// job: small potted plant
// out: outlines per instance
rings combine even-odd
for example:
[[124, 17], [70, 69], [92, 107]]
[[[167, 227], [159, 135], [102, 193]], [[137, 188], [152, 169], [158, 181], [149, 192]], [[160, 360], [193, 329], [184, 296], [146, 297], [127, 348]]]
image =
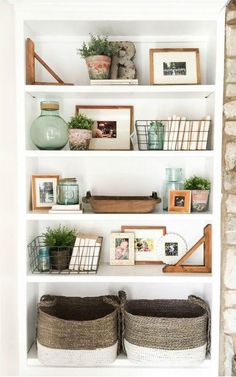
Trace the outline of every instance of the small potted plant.
[[87, 44], [84, 42], [81, 49], [79, 49], [79, 54], [80, 52], [81, 57], [85, 59], [88, 69], [89, 74], [89, 78], [97, 80], [102, 79], [109, 79], [110, 75], [110, 71], [111, 61], [112, 56], [116, 54], [117, 48], [114, 43], [108, 41], [108, 36], [97, 36], [90, 34], [90, 40]]
[[69, 145], [71, 150], [87, 150], [89, 147], [90, 141], [92, 137], [92, 126], [94, 122], [93, 120], [82, 114], [77, 114], [71, 118], [67, 125], [68, 125]]
[[65, 226], [60, 226], [53, 229], [49, 227], [46, 229], [46, 233], [43, 233], [44, 240], [45, 246], [49, 247], [50, 259], [51, 268], [61, 271], [67, 269], [69, 265], [71, 255], [76, 238], [76, 233], [75, 229], [71, 229]]
[[201, 177], [193, 176], [185, 180], [184, 185], [184, 189], [189, 190], [191, 190], [192, 196], [191, 195], [192, 199], [191, 198], [192, 204], [192, 211], [199, 212], [203, 212], [207, 211], [208, 207], [209, 195], [211, 186], [211, 182], [207, 179]]

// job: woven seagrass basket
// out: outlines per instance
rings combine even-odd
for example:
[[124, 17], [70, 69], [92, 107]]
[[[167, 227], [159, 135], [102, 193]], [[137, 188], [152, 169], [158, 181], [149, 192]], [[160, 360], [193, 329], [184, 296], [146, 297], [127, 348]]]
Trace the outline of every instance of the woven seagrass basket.
[[50, 366], [87, 366], [106, 365], [114, 362], [120, 350], [119, 334], [120, 330], [119, 326], [120, 322], [119, 298], [115, 296], [85, 297], [83, 298], [75, 297], [53, 296], [47, 295], [42, 297], [38, 306], [37, 339], [38, 358], [41, 363]]
[[210, 316], [210, 312], [208, 304], [200, 298], [195, 296], [189, 296], [187, 300], [134, 300], [126, 301], [123, 291], [120, 296], [123, 301], [121, 305], [123, 313], [123, 336], [124, 348], [130, 361], [138, 363], [143, 363], [163, 365], [182, 365], [186, 366], [200, 363], [205, 359], [206, 355], [210, 350], [210, 335], [211, 329]]

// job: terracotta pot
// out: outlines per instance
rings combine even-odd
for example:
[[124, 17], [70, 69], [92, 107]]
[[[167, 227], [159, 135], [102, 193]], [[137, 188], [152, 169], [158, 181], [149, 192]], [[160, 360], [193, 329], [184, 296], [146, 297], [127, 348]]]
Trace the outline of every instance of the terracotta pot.
[[191, 191], [192, 195], [192, 200], [191, 198], [192, 204], [192, 211], [195, 212], [204, 212], [208, 210], [209, 191], [210, 190], [193, 190]]
[[68, 130], [69, 138], [69, 142], [70, 150], [88, 150], [91, 138], [92, 138], [92, 130], [80, 129], [70, 129]]
[[103, 79], [109, 79], [110, 75], [111, 58], [107, 56], [103, 55], [95, 55], [86, 58], [87, 67], [88, 67], [89, 78], [92, 79], [96, 80]]
[[59, 270], [59, 271], [67, 269], [69, 265], [70, 257], [70, 248], [63, 250], [50, 250], [50, 256], [51, 268], [54, 269]]

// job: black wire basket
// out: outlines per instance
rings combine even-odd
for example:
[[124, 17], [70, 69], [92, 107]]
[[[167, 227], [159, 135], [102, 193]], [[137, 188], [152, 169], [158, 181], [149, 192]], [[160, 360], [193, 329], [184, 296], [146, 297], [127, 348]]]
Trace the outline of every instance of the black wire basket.
[[171, 151], [175, 150], [187, 151], [206, 150], [210, 149], [209, 142], [209, 137], [211, 130], [211, 120], [141, 120], [137, 120], [135, 123], [139, 150], [162, 150]]
[[90, 240], [81, 242], [79, 246], [76, 245], [72, 246], [49, 247], [45, 245], [43, 236], [38, 236], [28, 245], [29, 263], [30, 269], [32, 273], [57, 274], [74, 274], [85, 273], [83, 274], [97, 273], [99, 265], [101, 251], [103, 239], [101, 236], [97, 238], [96, 243]]

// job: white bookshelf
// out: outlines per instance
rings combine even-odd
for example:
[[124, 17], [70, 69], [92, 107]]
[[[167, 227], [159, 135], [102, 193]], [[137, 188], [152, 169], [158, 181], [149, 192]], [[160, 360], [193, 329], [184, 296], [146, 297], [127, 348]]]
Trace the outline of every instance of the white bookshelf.
[[[22, 376], [74, 376], [137, 376], [217, 376], [218, 364], [220, 281], [220, 186], [223, 73], [224, 30], [224, 1], [182, 1], [178, 5], [170, 1], [149, 1], [144, 7], [142, 2], [136, 4], [135, 8], [125, 1], [126, 14], [121, 6], [124, 2], [119, 2], [119, 6], [103, 0], [104, 12], [99, 11], [97, 2], [75, 1], [60, 1], [57, 7], [53, 6], [53, 1], [47, 0], [33, 5], [29, 0], [15, 1], [16, 16], [17, 102], [18, 156], [18, 224], [19, 305], [20, 372]], [[42, 294], [53, 294], [90, 296], [110, 293], [115, 295], [120, 288], [126, 290], [129, 298], [186, 298], [190, 294], [199, 295], [208, 301], [212, 309], [212, 356], [199, 367], [183, 368], [160, 368], [156, 365], [151, 367], [130, 364], [125, 356], [120, 356], [112, 366], [97, 368], [52, 368], [41, 365], [37, 359], [35, 344], [36, 306]], [[39, 113], [39, 103], [45, 99], [59, 100], [60, 114], [67, 121], [74, 113], [76, 104], [93, 105], [134, 105], [134, 119], [165, 119], [174, 113], [193, 119], [200, 119], [206, 115], [211, 115], [213, 127], [211, 150], [197, 151], [69, 151], [68, 147], [59, 151], [38, 151], [31, 142], [29, 132], [31, 123]], [[207, 176], [212, 182], [211, 200], [208, 213], [175, 214], [162, 212], [160, 204], [152, 214], [50, 214], [46, 212], [31, 212], [30, 175], [35, 174], [59, 174], [63, 176], [77, 176], [82, 197], [88, 190], [107, 195], [149, 195], [156, 190], [161, 197], [165, 167], [183, 167], [186, 176], [193, 174]], [[144, 265], [125, 267], [109, 266], [109, 235], [111, 231], [119, 231], [122, 225], [165, 225], [168, 231], [182, 234], [190, 248], [202, 235], [203, 229], [208, 223], [213, 225], [213, 268], [211, 274], [164, 274], [160, 265]], [[32, 274], [28, 269], [27, 244], [48, 227], [60, 224], [78, 226], [83, 231], [93, 231], [102, 235], [104, 240], [100, 266], [97, 275], [76, 274]], [[136, 43], [136, 61], [140, 86], [90, 86], [84, 61], [76, 54], [76, 50], [87, 37], [89, 32], [97, 34], [105, 31], [115, 40], [130, 40]], [[201, 85], [149, 86], [149, 47], [198, 47], [200, 51], [201, 73]], [[25, 40], [28, 36], [33, 39], [39, 55], [67, 82], [73, 82], [75, 86], [40, 86], [25, 85]], [[37, 66], [37, 80], [48, 81], [47, 73]], [[191, 260], [197, 262], [202, 259], [202, 251]], [[101, 169], [110, 162], [113, 168]]]

